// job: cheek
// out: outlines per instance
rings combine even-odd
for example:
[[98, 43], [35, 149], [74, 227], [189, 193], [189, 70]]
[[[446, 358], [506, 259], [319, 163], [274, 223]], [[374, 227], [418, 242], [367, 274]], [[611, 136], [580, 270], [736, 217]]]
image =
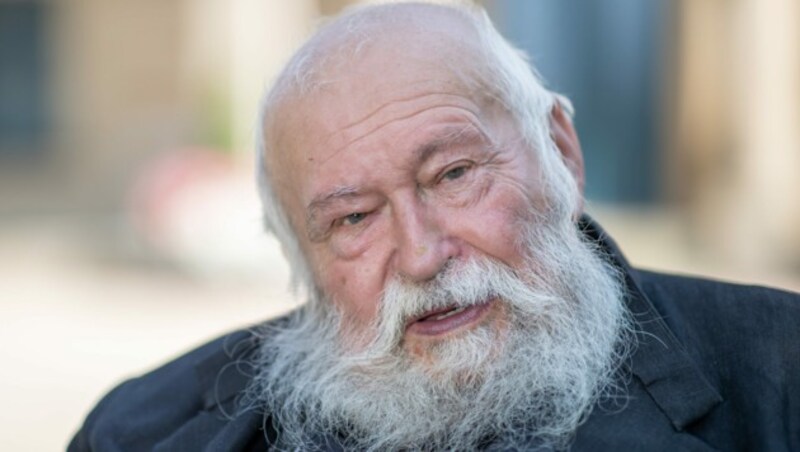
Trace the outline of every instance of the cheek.
[[533, 211], [535, 203], [520, 190], [514, 187], [503, 190], [499, 190], [486, 200], [486, 204], [468, 216], [466, 222], [470, 224], [469, 238], [465, 238], [477, 251], [496, 259], [513, 268], [517, 268], [523, 265], [525, 261], [525, 253], [522, 239], [522, 235], [527, 223], [533, 220]]
[[527, 211], [521, 206], [515, 206], [507, 205], [498, 211], [497, 218], [497, 232], [494, 236], [490, 238], [488, 246], [494, 245], [496, 257], [510, 266], [515, 268], [521, 265], [524, 260], [521, 237], [523, 229], [523, 222], [522, 217]]
[[335, 259], [327, 263], [319, 273], [321, 289], [330, 297], [351, 327], [358, 328], [367, 326], [376, 317], [382, 288], [381, 267], [375, 262], [370, 262], [370, 253], [363, 253], [359, 259], [342, 262]]

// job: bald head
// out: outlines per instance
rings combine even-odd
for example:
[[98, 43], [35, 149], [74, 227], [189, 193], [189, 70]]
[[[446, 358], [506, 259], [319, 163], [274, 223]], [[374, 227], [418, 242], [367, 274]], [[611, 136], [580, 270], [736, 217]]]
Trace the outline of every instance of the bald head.
[[[569, 103], [546, 90], [523, 57], [498, 34], [485, 14], [479, 9], [418, 3], [402, 3], [354, 8], [322, 27], [292, 58], [263, 102], [259, 154], [259, 178], [267, 228], [280, 239], [294, 270], [295, 283], [310, 282], [310, 272], [303, 256], [306, 251], [296, 236], [302, 221], [303, 188], [297, 177], [309, 163], [319, 163], [320, 156], [310, 154], [310, 150], [325, 147], [334, 152], [366, 133], [364, 121], [388, 108], [403, 108], [397, 101], [428, 93], [452, 94], [469, 98], [480, 108], [494, 106], [508, 113], [531, 149], [538, 152], [546, 148], [550, 140], [549, 112], [559, 100], [569, 109]], [[549, 168], [560, 163], [558, 156], [541, 156], [541, 165], [551, 180], [569, 185], [569, 174]]]
[[[479, 34], [475, 11], [422, 3], [403, 3], [353, 8], [321, 28], [298, 52], [288, 65], [273, 89], [276, 98], [295, 95], [306, 96], [312, 94], [321, 88], [369, 73], [385, 75], [389, 71], [402, 71], [405, 59], [437, 61], [460, 71], [466, 61], [458, 56], [466, 57], [472, 51], [474, 58], [480, 53]], [[384, 52], [389, 52], [391, 63], [382, 58]]]

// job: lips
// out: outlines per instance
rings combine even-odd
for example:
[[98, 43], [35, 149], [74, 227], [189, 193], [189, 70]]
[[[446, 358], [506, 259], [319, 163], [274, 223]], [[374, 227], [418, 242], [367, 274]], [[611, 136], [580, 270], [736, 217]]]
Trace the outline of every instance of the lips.
[[454, 305], [426, 312], [410, 321], [406, 329], [407, 333], [431, 336], [444, 334], [457, 329], [463, 326], [474, 323], [480, 320], [488, 310], [492, 303], [491, 300], [487, 302], [470, 306], [460, 306]]

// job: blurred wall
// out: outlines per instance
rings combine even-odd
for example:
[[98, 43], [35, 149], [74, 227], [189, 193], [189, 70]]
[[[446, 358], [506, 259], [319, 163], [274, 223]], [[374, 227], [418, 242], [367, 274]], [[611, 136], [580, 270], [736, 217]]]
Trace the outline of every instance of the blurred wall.
[[582, 141], [585, 164], [589, 169], [586, 184], [586, 195], [594, 201], [605, 203], [646, 204], [663, 200], [663, 173], [661, 169], [664, 152], [661, 127], [665, 112], [661, 88], [668, 78], [666, 57], [670, 43], [668, 36], [673, 22], [674, 2], [662, 0], [608, 0], [600, 2], [587, 2], [580, 0], [538, 1], [514, 0], [489, 0], [486, 5], [495, 22], [509, 40], [527, 53], [549, 88], [570, 98], [577, 113], [573, 119]]
[[[250, 152], [258, 98], [290, 52], [308, 32], [320, 6], [314, 0], [299, 0], [290, 2], [246, 0], [227, 2], [216, 0], [145, 0], [133, 2], [121, 0], [21, 1], [0, 1], [0, 15], [8, 17], [33, 5], [42, 18], [25, 31], [41, 39], [46, 71], [42, 76], [47, 93], [48, 119], [43, 156], [37, 159], [7, 158], [3, 152], [2, 184], [7, 188], [0, 193], [0, 212], [43, 210], [112, 210], [118, 208], [127, 187], [149, 157], [184, 147], [208, 147], [224, 152]], [[5, 92], [15, 92], [14, 80], [4, 79]], [[13, 67], [5, 62], [3, 72], [13, 72]]]
[[[793, 0], [703, 0], [663, 1], [609, 0], [587, 4], [578, 0], [487, 0], [485, 4], [505, 34], [528, 53], [549, 85], [570, 97], [577, 108], [576, 125], [582, 140], [587, 167], [589, 209], [611, 224], [622, 223], [620, 239], [638, 263], [675, 270], [690, 270], [722, 276], [735, 274], [784, 275], [777, 280], [797, 280], [800, 269], [800, 32], [800, 3]], [[647, 243], [655, 238], [676, 247], [655, 247]]]
[[674, 45], [675, 67], [672, 71], [672, 118], [669, 124], [670, 154], [668, 172], [673, 199], [686, 208], [696, 243], [721, 259], [769, 269], [787, 268], [796, 275], [800, 272], [800, 3], [793, 0], [687, 1], [680, 2], [677, 34]]

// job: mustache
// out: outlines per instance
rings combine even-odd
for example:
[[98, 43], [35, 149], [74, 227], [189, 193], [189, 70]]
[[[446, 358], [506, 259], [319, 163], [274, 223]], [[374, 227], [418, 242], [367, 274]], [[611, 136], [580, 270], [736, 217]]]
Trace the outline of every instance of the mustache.
[[498, 295], [493, 288], [479, 277], [487, 265], [476, 260], [470, 260], [461, 265], [451, 260], [443, 270], [432, 280], [421, 283], [416, 283], [398, 279], [393, 280], [386, 288], [380, 302], [380, 316], [386, 318], [417, 318], [428, 312], [445, 309], [451, 307], [468, 307], [484, 302], [488, 299]]
[[[386, 353], [398, 349], [401, 343], [407, 326], [415, 320], [435, 312], [452, 309], [461, 309], [483, 304], [495, 299], [516, 309], [532, 310], [539, 313], [547, 311], [547, 306], [559, 303], [559, 299], [552, 296], [550, 292], [532, 287], [518, 271], [490, 258], [469, 258], [462, 262], [451, 261], [434, 279], [420, 283], [396, 278], [388, 283], [381, 298], [377, 316], [370, 330], [378, 334], [371, 340], [364, 341], [371, 344], [368, 348], [378, 353]], [[520, 305], [519, 300], [525, 300], [524, 307]]]

